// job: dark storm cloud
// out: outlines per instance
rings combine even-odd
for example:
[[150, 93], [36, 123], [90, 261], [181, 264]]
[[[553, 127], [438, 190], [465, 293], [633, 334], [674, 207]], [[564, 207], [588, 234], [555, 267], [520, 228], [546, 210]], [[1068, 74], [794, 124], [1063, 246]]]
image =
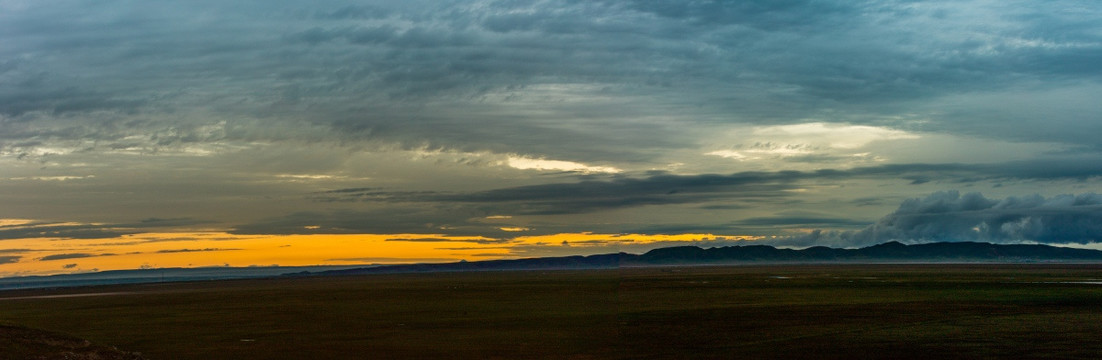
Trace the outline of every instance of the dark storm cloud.
[[751, 235], [756, 235], [748, 232], [743, 229], [730, 223], [706, 224], [678, 223], [680, 224], [653, 225], [641, 227], [636, 227], [623, 230], [626, 233], [631, 233], [657, 235], [665, 235], [691, 233], [713, 233], [718, 234], [735, 233]]
[[112, 226], [96, 225], [56, 225], [42, 224], [37, 226], [4, 229], [0, 229], [0, 240], [9, 239], [15, 239], [35, 237], [47, 237], [81, 239], [108, 238], [135, 233], [138, 232], [134, 230], [120, 229]]
[[[793, 197], [791, 190], [806, 186], [808, 182], [845, 181], [860, 179], [897, 180], [914, 185], [937, 181], [952, 183], [968, 183], [1009, 179], [1020, 180], [1083, 180], [1102, 176], [1102, 165], [1093, 165], [1089, 162], [1050, 160], [1041, 161], [970, 165], [962, 164], [898, 164], [837, 170], [827, 169], [811, 171], [747, 172], [730, 174], [676, 175], [662, 173], [644, 177], [620, 176], [605, 180], [588, 180], [566, 183], [554, 183], [514, 187], [467, 193], [419, 192], [388, 191], [380, 188], [355, 188], [331, 190], [318, 194], [312, 198], [320, 201], [411, 202], [485, 204], [487, 213], [507, 213], [540, 215], [559, 214], [575, 214], [610, 209], [658, 205], [705, 203], [721, 200], [757, 201]], [[728, 208], [735, 205], [721, 205]]]
[[149, 218], [136, 223], [98, 224], [39, 223], [22, 224], [17, 226], [0, 227], [0, 240], [38, 237], [53, 238], [89, 239], [118, 237], [124, 235], [140, 233], [155, 228], [166, 228], [179, 227], [209, 223], [209, 221], [205, 221], [190, 219], [167, 219]]
[[412, 199], [424, 199], [439, 195], [440, 193], [436, 191], [389, 191], [382, 188], [349, 188], [342, 189], [323, 191], [310, 198], [318, 201], [329, 202], [336, 202], [357, 200], [360, 201], [408, 201]]
[[1001, 243], [1029, 242], [1063, 244], [1085, 244], [1102, 242], [1102, 195], [1090, 193], [1075, 195], [1060, 195], [1047, 198], [1037, 195], [999, 199], [989, 199], [978, 193], [961, 194], [955, 191], [934, 193], [923, 199], [910, 199], [902, 203], [897, 210], [864, 229], [857, 231], [816, 231], [806, 235], [781, 238], [770, 241], [777, 244], [798, 246], [831, 245], [854, 247], [893, 241], [909, 242], [978, 241]]
[[779, 216], [777, 217], [761, 217], [742, 219], [733, 223], [737, 225], [748, 226], [759, 226], [782, 227], [796, 226], [800, 227], [819, 226], [854, 226], [859, 225], [863, 226], [868, 224], [868, 222], [845, 218], [818, 217], [800, 216]]
[[[510, 1], [472, 2], [451, 1], [302, 4], [298, 2], [171, 2], [152, 3], [72, 1], [65, 6], [11, 6], [0, 22], [5, 44], [0, 57], [0, 127], [22, 140], [117, 139], [134, 134], [173, 129], [182, 140], [213, 141], [253, 136], [292, 137], [300, 121], [333, 130], [332, 136], [469, 150], [538, 154], [568, 159], [642, 161], [690, 144], [694, 135], [669, 124], [634, 121], [649, 116], [679, 117], [701, 122], [790, 123], [817, 116], [844, 122], [884, 122], [884, 117], [917, 112], [929, 120], [922, 129], [1023, 138], [1036, 135], [1021, 129], [1035, 127], [1046, 140], [1094, 144], [1081, 134], [1100, 129], [1085, 117], [1100, 110], [1096, 103], [1078, 102], [1045, 118], [1029, 116], [1013, 126], [983, 112], [1000, 104], [996, 99], [969, 100], [972, 94], [1012, 90], [1025, 95], [1080, 84], [1088, 98], [1097, 98], [1102, 48], [1096, 9], [1073, 1], [982, 3], [965, 2], [729, 1], [669, 1]], [[250, 129], [213, 136], [195, 129], [207, 118], [159, 120], [159, 116], [196, 110]], [[270, 128], [287, 127], [286, 131], [253, 131], [249, 118], [261, 119]], [[1045, 129], [1039, 123], [1078, 121], [1074, 129]], [[607, 119], [629, 122], [636, 131], [608, 136], [625, 128]], [[537, 93], [546, 86], [573, 89], [563, 93]], [[597, 95], [606, 96], [605, 104], [575, 101]], [[943, 103], [962, 94], [964, 106]], [[73, 114], [112, 113], [91, 119]], [[123, 119], [137, 125], [110, 127]]]
[[[731, 174], [677, 175], [655, 171], [644, 177], [620, 176], [581, 176], [582, 181], [511, 187], [476, 192], [392, 191], [376, 187], [335, 189], [311, 194], [312, 200], [324, 202], [361, 202], [376, 210], [305, 212], [237, 226], [235, 232], [243, 234], [281, 233], [305, 234], [314, 233], [433, 233], [482, 236], [499, 239], [517, 236], [596, 230], [590, 225], [576, 225], [544, 222], [523, 233], [505, 232], [497, 225], [480, 221], [487, 216], [500, 214], [523, 215], [572, 215], [631, 208], [694, 205], [711, 209], [746, 209], [759, 207], [764, 203], [798, 206], [802, 194], [792, 191], [808, 185], [841, 184], [858, 180], [893, 181], [901, 185], [933, 181], [950, 184], [966, 184], [1004, 180], [1037, 181], [1064, 180], [1079, 181], [1102, 176], [1102, 166], [1073, 166], [1071, 161], [1037, 161], [976, 165], [954, 164], [899, 164], [836, 170], [760, 172], [744, 172]], [[613, 226], [609, 231], [655, 234], [667, 234], [687, 232], [712, 233], [747, 233], [767, 235], [776, 227], [813, 227], [848, 228], [869, 224], [867, 220], [825, 216], [811, 212], [784, 214], [708, 224], [659, 224], [649, 227], [631, 225], [627, 228]], [[854, 201], [859, 205], [881, 204], [888, 199], [866, 197]]]
[[467, 194], [435, 196], [433, 201], [493, 204], [500, 206], [511, 204], [518, 208], [512, 210], [522, 214], [557, 214], [582, 213], [605, 209], [706, 202], [726, 198], [763, 198], [783, 196], [782, 191], [796, 187], [793, 182], [804, 174], [796, 172], [778, 173], [741, 173], [730, 175], [698, 175], [692, 176], [660, 175], [643, 178], [624, 178], [607, 181], [585, 181], [574, 183], [560, 183], [507, 188]]
[[664, 174], [641, 178], [623, 177], [610, 180], [588, 180], [570, 183], [556, 183], [516, 187], [469, 193], [412, 192], [390, 192], [373, 189], [358, 191], [354, 189], [343, 189], [330, 191], [316, 199], [324, 201], [338, 201], [342, 199], [353, 199], [370, 202], [418, 202], [460, 204], [482, 208], [485, 215], [501, 213], [551, 215], [584, 213], [605, 209], [706, 202], [721, 199], [742, 198], [747, 199], [785, 196], [783, 191], [799, 186], [794, 182], [810, 176], [806, 173], [794, 172], [762, 173], [750, 172], [729, 175], [702, 175], [684, 176]]
[[856, 199], [850, 200], [850, 204], [851, 203], [858, 206], [876, 206], [885, 204], [887, 201], [887, 199], [879, 197], [862, 197]]

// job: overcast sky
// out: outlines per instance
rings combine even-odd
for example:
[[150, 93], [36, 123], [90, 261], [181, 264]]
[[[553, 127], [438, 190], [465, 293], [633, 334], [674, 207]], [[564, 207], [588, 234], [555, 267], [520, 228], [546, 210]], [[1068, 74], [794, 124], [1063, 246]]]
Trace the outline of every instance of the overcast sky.
[[[1102, 241], [1102, 199], [1098, 195], [1102, 165], [1102, 6], [1094, 1], [522, 1], [40, 1], [0, 0], [0, 275], [92, 269], [81, 260], [139, 255], [98, 267], [166, 266], [154, 255], [195, 256], [183, 266], [215, 263], [239, 266], [280, 262], [276, 256], [233, 241], [278, 238], [279, 246], [292, 249], [316, 239], [379, 236], [377, 243], [332, 246], [350, 256], [317, 255], [315, 264], [335, 259], [436, 260], [633, 251], [669, 244], [727, 245], [749, 240], [788, 246], [863, 246], [882, 242], [979, 241], [1093, 246]], [[433, 249], [432, 254], [391, 256], [386, 251], [402, 242]], [[130, 249], [105, 245], [163, 243], [167, 234], [177, 234], [173, 247]], [[225, 246], [189, 245], [188, 240], [216, 236]], [[222, 261], [223, 252], [252, 253], [248, 260]]]

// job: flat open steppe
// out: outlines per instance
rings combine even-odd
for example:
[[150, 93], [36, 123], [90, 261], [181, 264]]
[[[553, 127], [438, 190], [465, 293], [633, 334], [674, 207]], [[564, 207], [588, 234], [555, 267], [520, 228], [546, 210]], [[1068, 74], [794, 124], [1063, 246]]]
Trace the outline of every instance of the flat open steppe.
[[810, 358], [833, 359], [874, 358], [1102, 358], [1102, 265], [1033, 264], [1013, 265], [923, 265], [836, 265], [681, 267], [580, 271], [527, 271], [403, 274], [239, 280], [0, 292], [0, 322], [59, 332], [128, 351], [140, 352], [149, 359], [198, 359], [501, 358], [599, 358]]

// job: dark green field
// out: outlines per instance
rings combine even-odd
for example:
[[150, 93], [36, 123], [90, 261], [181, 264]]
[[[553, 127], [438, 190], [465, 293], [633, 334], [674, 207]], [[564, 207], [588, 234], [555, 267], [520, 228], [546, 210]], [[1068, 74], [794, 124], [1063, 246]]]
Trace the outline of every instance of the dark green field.
[[[151, 359], [167, 359], [532, 358], [602, 359], [607, 358], [925, 358], [1102, 358], [1102, 285], [1081, 282], [1102, 282], [1102, 265], [824, 265], [663, 268], [588, 271], [547, 271], [378, 275], [92, 287], [66, 290], [0, 292], [0, 304], [0, 322], [64, 333], [100, 344], [138, 352]], [[25, 298], [31, 296], [103, 292], [116, 294], [74, 297]]]

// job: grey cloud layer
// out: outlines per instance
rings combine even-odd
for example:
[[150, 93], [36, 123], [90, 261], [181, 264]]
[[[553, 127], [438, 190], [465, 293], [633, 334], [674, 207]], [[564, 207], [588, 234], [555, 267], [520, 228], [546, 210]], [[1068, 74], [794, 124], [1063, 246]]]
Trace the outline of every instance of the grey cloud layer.
[[[827, 169], [812, 171], [746, 172], [725, 175], [713, 174], [691, 175], [658, 174], [645, 177], [616, 176], [610, 179], [593, 179], [576, 182], [541, 184], [468, 193], [416, 192], [389, 191], [377, 188], [354, 188], [333, 190], [317, 194], [315, 199], [323, 201], [353, 200], [371, 202], [425, 202], [491, 204], [502, 207], [495, 211], [502, 213], [543, 214], [582, 213], [606, 209], [652, 205], [690, 204], [729, 199], [748, 199], [790, 196], [786, 191], [806, 186], [807, 182], [842, 181], [866, 178], [904, 180], [913, 184], [922, 184], [934, 179], [955, 184], [1005, 180], [1057, 180], [1061, 179], [1082, 180], [1102, 176], [1102, 163], [1091, 164], [1082, 160], [1068, 161], [1026, 161], [995, 164], [898, 164], [837, 170]], [[519, 207], [505, 209], [510, 203]]]
[[[157, 3], [68, 1], [65, 5], [11, 4], [0, 22], [0, 34], [6, 41], [0, 55], [0, 140], [8, 147], [65, 139], [102, 140], [98, 146], [130, 146], [135, 134], [160, 133], [142, 146], [288, 136], [310, 123], [346, 137], [461, 149], [540, 154], [569, 159], [641, 161], [690, 142], [694, 134], [672, 124], [637, 120], [656, 115], [689, 122], [788, 123], [811, 117], [847, 122], [873, 122], [893, 126], [1094, 145], [1082, 132], [1102, 130], [1087, 117], [1102, 108], [1087, 101], [1064, 101], [1065, 110], [1018, 118], [1014, 126], [999, 120], [1016, 112], [987, 112], [1000, 106], [999, 96], [1054, 96], [1067, 87], [1088, 98], [1097, 98], [1102, 52], [1098, 7], [1076, 1], [947, 2], [755, 1], [544, 1], [324, 3], [310, 7], [298, 2], [161, 2]], [[1042, 120], [1076, 124], [1040, 132]], [[915, 116], [924, 122], [913, 124], [884, 122], [900, 116]], [[224, 121], [225, 132], [212, 133], [203, 126]], [[258, 131], [254, 119], [281, 131]], [[584, 99], [603, 96], [599, 104]]]
[[[1082, 181], [1102, 176], [1102, 166], [1071, 166], [1059, 161], [1046, 162], [1019, 162], [977, 165], [951, 164], [900, 164], [839, 170], [827, 169], [815, 171], [746, 172], [730, 174], [680, 175], [660, 173], [645, 177], [613, 176], [609, 178], [584, 177], [582, 181], [523, 186], [464, 193], [428, 191], [391, 191], [373, 187], [337, 189], [311, 194], [313, 200], [325, 202], [358, 202], [374, 210], [299, 213], [236, 227], [238, 233], [307, 233], [320, 232], [357, 233], [440, 233], [452, 235], [479, 235], [498, 238], [518, 235], [500, 229], [501, 225], [480, 220], [491, 215], [567, 216], [646, 207], [675, 213], [687, 207], [718, 211], [799, 203], [801, 196], [796, 190], [806, 186], [869, 180], [895, 182], [901, 184], [926, 184], [930, 178], [955, 186], [1004, 181]], [[657, 224], [648, 227], [626, 224], [598, 226], [609, 232], [661, 233], [704, 232], [744, 234], [749, 230], [767, 227], [820, 227], [825, 226], [849, 228], [868, 224], [862, 220], [824, 216], [811, 212], [791, 212], [772, 217], [759, 217], [710, 223]], [[541, 223], [531, 234], [598, 230], [591, 224], [559, 223], [549, 220]], [[861, 198], [858, 205], [884, 201], [874, 198]]]

